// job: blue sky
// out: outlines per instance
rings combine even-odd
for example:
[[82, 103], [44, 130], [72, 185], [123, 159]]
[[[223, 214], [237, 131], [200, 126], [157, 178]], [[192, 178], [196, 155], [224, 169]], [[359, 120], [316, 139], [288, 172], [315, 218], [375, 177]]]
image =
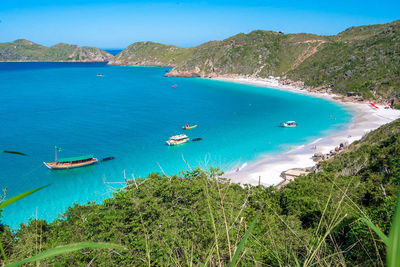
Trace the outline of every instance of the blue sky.
[[223, 0], [209, 1], [165, 1], [91, 0], [1, 0], [0, 7], [0, 42], [7, 42], [22, 38], [46, 45], [53, 45], [60, 42], [109, 48], [123, 48], [136, 41], [154, 41], [186, 47], [194, 46], [207, 41], [223, 39], [235, 34], [242, 32], [246, 33], [257, 29], [281, 31], [288, 33], [304, 32], [327, 35], [336, 34], [351, 26], [355, 26], [390, 22], [400, 18], [400, 1], [372, 1], [368, 0], [360, 1], [314, 1], [306, 0], [300, 1], [282, 0], [268, 1], [227, 1]]

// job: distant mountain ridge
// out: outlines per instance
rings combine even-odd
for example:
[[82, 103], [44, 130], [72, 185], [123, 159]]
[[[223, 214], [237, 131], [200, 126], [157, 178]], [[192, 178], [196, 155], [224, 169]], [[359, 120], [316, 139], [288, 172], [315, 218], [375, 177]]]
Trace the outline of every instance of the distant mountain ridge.
[[48, 47], [40, 45], [28, 40], [21, 39], [8, 43], [0, 43], [0, 62], [22, 62], [39, 61], [62, 62], [109, 62], [113, 57], [111, 54], [98, 48], [85, 46], [80, 47], [76, 45], [61, 43]]
[[277, 76], [296, 81], [302, 81], [309, 87], [321, 87], [339, 93], [353, 92], [366, 98], [385, 99], [395, 98], [400, 100], [400, 20], [386, 24], [352, 27], [334, 36], [323, 36], [302, 33], [298, 34], [285, 34], [278, 32], [257, 30], [247, 34], [241, 33], [221, 41], [211, 41], [192, 48], [183, 48], [151, 42], [139, 42], [133, 44], [114, 57], [108, 64], [121, 65], [158, 66], [169, 66], [173, 67], [168, 76], [196, 77], [241, 76], [260, 77]]

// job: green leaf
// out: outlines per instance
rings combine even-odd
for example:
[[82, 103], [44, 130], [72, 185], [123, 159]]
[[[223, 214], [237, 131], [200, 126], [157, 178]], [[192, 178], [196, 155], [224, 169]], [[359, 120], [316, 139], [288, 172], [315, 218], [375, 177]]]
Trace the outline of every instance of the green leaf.
[[258, 216], [252, 223], [250, 227], [243, 238], [240, 242], [237, 249], [236, 250], [231, 262], [230, 261], [229, 266], [231, 267], [235, 266], [240, 254], [244, 247], [244, 245], [251, 233], [254, 229], [255, 226], [258, 219]]
[[365, 218], [361, 218], [361, 221], [368, 225], [381, 239], [387, 246], [389, 244], [389, 240], [387, 236], [378, 228], [370, 221], [369, 220]]
[[205, 264], [201, 262], [201, 261], [196, 258], [194, 258], [198, 264], [202, 267], [205, 267]]
[[62, 246], [57, 247], [47, 250], [32, 257], [16, 262], [6, 265], [6, 267], [12, 267], [19, 266], [26, 263], [42, 260], [68, 253], [73, 252], [77, 250], [88, 248], [98, 248], [121, 249], [127, 249], [121, 245], [106, 243], [83, 242], [82, 243], [78, 243]]
[[393, 218], [392, 224], [389, 235], [389, 244], [387, 250], [387, 257], [386, 262], [388, 267], [396, 267], [400, 266], [400, 189], [398, 192], [397, 201]]
[[23, 156], [27, 155], [21, 152], [12, 151], [4, 150], [0, 150], [0, 153], [7, 153], [12, 154], [25, 155]]
[[0, 203], [0, 210], [9, 205], [23, 198], [24, 198], [29, 195], [46, 187], [50, 185], [46, 185], [41, 187], [40, 187], [23, 193], [6, 200], [4, 202]]

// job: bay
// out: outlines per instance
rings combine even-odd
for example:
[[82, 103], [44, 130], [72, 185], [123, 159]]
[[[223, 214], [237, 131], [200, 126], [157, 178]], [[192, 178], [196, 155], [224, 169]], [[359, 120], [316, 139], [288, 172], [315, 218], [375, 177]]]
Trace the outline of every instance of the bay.
[[[189, 169], [183, 158], [193, 167], [199, 166], [203, 168], [217, 167], [227, 171], [246, 162], [254, 161], [268, 153], [280, 153], [343, 128], [352, 118], [351, 112], [331, 101], [268, 88], [197, 78], [168, 78], [163, 76], [169, 68], [109, 66], [103, 63], [0, 63], [0, 148], [24, 152], [27, 156], [0, 154], [0, 189], [7, 188], [7, 198], [46, 184], [50, 186], [6, 208], [3, 213], [2, 222], [16, 229], [21, 222], [27, 223], [29, 219], [36, 218], [52, 221], [74, 203], [82, 204], [92, 201], [99, 203], [112, 195], [112, 189], [123, 185], [125, 171], [127, 178], [144, 177], [152, 172], [160, 172], [160, 166], [169, 176]], [[99, 159], [112, 156], [116, 159], [86, 167], [60, 171], [50, 171], [43, 165], [43, 161], [54, 161], [54, 145], [63, 148], [58, 157], [66, 157], [92, 154]], [[181, 127], [185, 124], [198, 124], [197, 128], [185, 132], [191, 139], [199, 137], [204, 140], [196, 142], [191, 141], [181, 146], [170, 147], [164, 142], [172, 135], [182, 133]], [[279, 123], [288, 120], [295, 120], [300, 125], [296, 128], [281, 128]]]

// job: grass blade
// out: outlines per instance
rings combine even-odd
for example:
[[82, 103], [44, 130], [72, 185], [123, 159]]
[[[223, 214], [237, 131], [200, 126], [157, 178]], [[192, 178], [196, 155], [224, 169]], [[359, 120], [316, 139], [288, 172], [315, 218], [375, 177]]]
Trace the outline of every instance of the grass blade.
[[201, 262], [201, 261], [196, 258], [194, 258], [198, 264], [202, 267], [205, 267], [205, 264]]
[[251, 233], [254, 229], [255, 226], [258, 219], [258, 216], [252, 223], [250, 227], [243, 238], [240, 242], [236, 250], [231, 262], [230, 261], [229, 266], [231, 267], [235, 266], [240, 254], [244, 247], [244, 245]]
[[46, 185], [41, 187], [40, 187], [23, 193], [6, 200], [4, 202], [0, 203], [0, 210], [9, 205], [23, 198], [24, 198], [29, 195], [46, 187], [50, 185]]
[[365, 218], [361, 218], [361, 221], [368, 225], [381, 239], [386, 245], [389, 245], [389, 240], [387, 236], [378, 228], [370, 221], [369, 220]]
[[397, 201], [393, 218], [392, 224], [389, 235], [389, 244], [387, 250], [387, 257], [386, 262], [388, 267], [395, 267], [400, 266], [400, 189], [398, 192]]
[[27, 155], [21, 152], [12, 151], [4, 150], [0, 150], [0, 153], [7, 153], [12, 154], [25, 155], [23, 156]]
[[6, 267], [14, 267], [19, 266], [26, 263], [43, 260], [46, 259], [64, 254], [87, 248], [98, 248], [121, 249], [126, 249], [126, 248], [120, 245], [105, 243], [81, 242], [83, 243], [79, 243], [62, 246], [57, 247], [47, 250], [32, 257], [16, 262], [6, 265]]

